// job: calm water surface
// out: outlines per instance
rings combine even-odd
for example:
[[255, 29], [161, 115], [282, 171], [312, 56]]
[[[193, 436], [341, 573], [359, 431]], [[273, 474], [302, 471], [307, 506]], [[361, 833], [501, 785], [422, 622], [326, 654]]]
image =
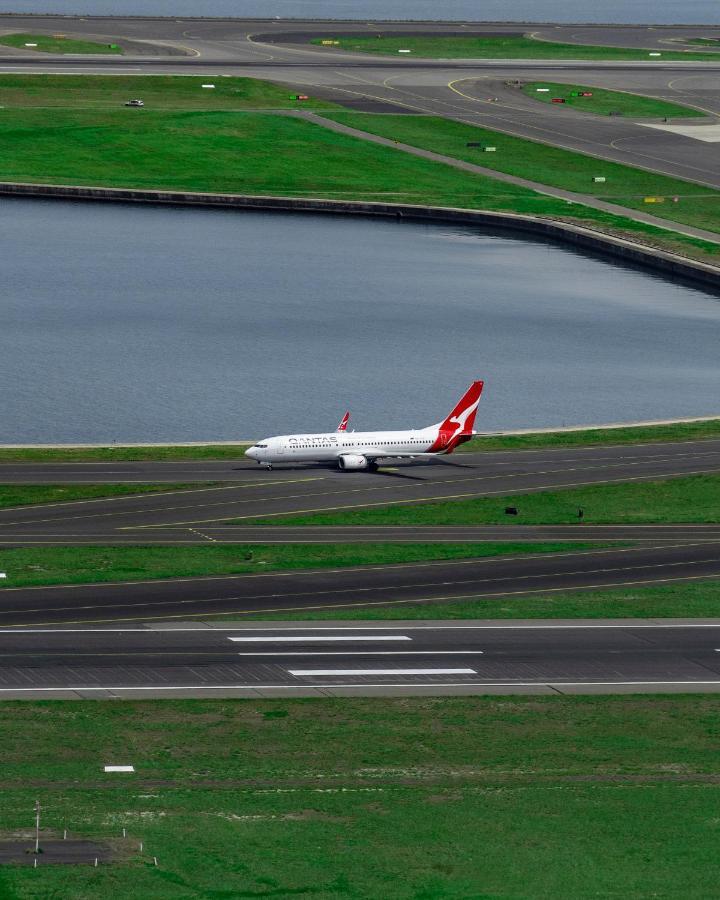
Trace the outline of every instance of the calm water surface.
[[362, 19], [403, 20], [407, 19], [484, 21], [622, 23], [677, 24], [720, 24], [720, 4], [715, 0], [686, 0], [682, 4], [671, 0], [604, 0], [603, 4], [592, 0], [467, 0], [368, 0], [4, 0], [0, 5], [0, 10], [13, 12], [108, 15], [255, 17]]
[[488, 382], [477, 427], [486, 430], [720, 413], [720, 300], [705, 292], [547, 244], [451, 227], [342, 218], [3, 199], [0, 203], [0, 247], [3, 275], [0, 303], [0, 442], [236, 439], [307, 428], [331, 429], [349, 407], [356, 428], [420, 426], [439, 420], [471, 380], [482, 376]]

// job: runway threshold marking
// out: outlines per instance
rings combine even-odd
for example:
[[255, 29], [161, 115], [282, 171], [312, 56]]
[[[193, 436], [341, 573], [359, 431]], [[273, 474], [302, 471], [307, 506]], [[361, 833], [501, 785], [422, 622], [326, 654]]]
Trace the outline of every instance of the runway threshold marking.
[[264, 643], [287, 642], [301, 642], [308, 643], [326, 641], [406, 641], [413, 640], [405, 635], [319, 635], [283, 636], [251, 636], [231, 637], [227, 639], [233, 642], [260, 642]]

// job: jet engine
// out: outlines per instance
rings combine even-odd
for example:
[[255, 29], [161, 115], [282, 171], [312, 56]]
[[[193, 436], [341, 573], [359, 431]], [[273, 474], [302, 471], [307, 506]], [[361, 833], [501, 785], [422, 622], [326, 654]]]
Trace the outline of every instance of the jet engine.
[[338, 465], [341, 470], [348, 471], [353, 471], [371, 469], [377, 467], [364, 456], [359, 454], [345, 454], [338, 457]]

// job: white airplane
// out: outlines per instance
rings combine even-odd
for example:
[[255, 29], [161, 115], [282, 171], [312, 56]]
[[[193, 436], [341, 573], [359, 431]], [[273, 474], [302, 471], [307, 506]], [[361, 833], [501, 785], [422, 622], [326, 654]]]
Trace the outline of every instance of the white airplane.
[[483, 386], [483, 381], [474, 381], [452, 411], [442, 422], [419, 430], [370, 432], [341, 432], [276, 436], [264, 439], [247, 450], [245, 455], [271, 470], [274, 463], [318, 462], [335, 462], [341, 470], [358, 470], [377, 471], [379, 459], [416, 459], [451, 453], [458, 445], [467, 441], [474, 435], [473, 426]]

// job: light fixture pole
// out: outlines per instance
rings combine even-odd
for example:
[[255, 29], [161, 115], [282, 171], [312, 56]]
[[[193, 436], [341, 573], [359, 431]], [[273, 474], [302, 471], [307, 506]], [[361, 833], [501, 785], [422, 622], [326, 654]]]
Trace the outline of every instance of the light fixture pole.
[[39, 838], [40, 816], [40, 812], [41, 808], [39, 799], [35, 801], [36, 825], [36, 833], [35, 850], [35, 854], [39, 854]]

